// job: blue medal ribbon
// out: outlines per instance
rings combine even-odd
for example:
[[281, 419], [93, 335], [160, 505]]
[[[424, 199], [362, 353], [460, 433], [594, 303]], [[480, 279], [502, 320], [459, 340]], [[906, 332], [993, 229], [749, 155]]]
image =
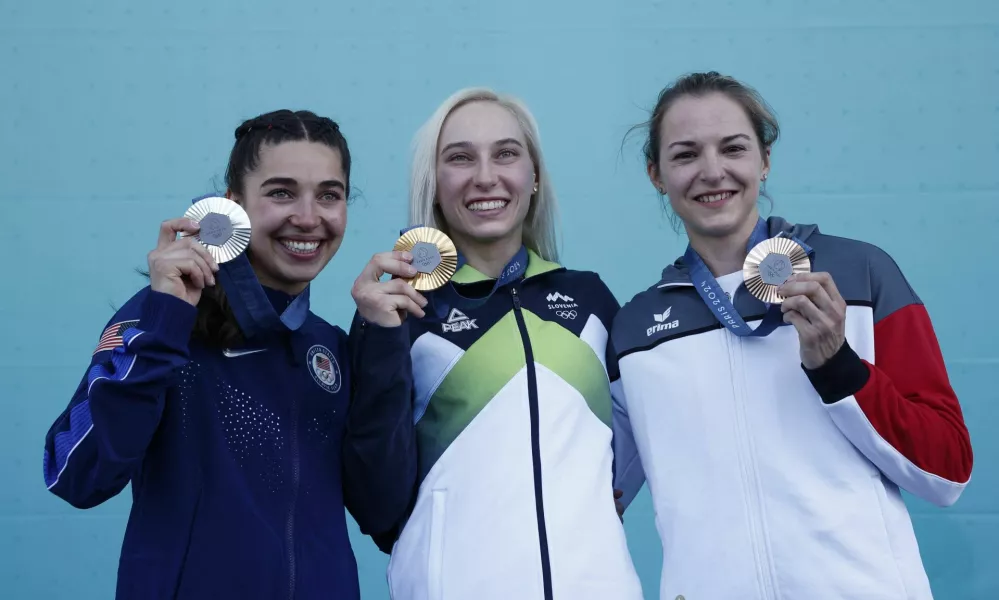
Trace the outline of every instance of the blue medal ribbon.
[[[783, 324], [783, 315], [779, 305], [773, 304], [767, 305], [767, 311], [762, 321], [756, 329], [751, 329], [738, 312], [702, 259], [689, 243], [682, 261], [689, 267], [691, 280], [699, 295], [721, 324], [734, 334], [743, 337], [761, 337], [766, 336]], [[767, 222], [760, 217], [747, 243], [747, 253], [758, 244], [769, 238]], [[781, 232], [781, 236], [788, 237], [801, 246], [811, 259], [814, 255], [814, 251], [800, 240]]]
[[[428, 301], [428, 305], [425, 309], [428, 319], [433, 313], [438, 321], [446, 319], [453, 308], [458, 308], [462, 310], [473, 310], [484, 305], [499, 289], [508, 284], [521, 278], [526, 272], [529, 258], [526, 246], [522, 245], [518, 251], [506, 265], [490, 291], [482, 298], [468, 298], [458, 293], [451, 281], [443, 287], [424, 294]], [[467, 262], [463, 254], [458, 250], [456, 272], [462, 268]], [[417, 225], [399, 231], [401, 235], [412, 229], [423, 225]]]
[[[230, 261], [220, 264], [216, 277], [217, 285], [221, 285], [227, 297], [229, 306], [242, 332], [247, 339], [256, 339], [265, 338], [272, 334], [299, 329], [307, 318], [310, 308], [310, 285], [297, 296], [279, 316], [256, 276], [248, 257], [248, 253], [244, 251], [241, 255]], [[211, 195], [193, 199], [193, 204]]]
[[258, 280], [245, 252], [238, 257], [220, 265], [215, 277], [224, 290], [229, 301], [229, 305], [246, 339], [256, 339], [265, 338], [271, 334], [297, 330], [305, 323], [310, 307], [310, 286], [306, 287], [279, 315]]

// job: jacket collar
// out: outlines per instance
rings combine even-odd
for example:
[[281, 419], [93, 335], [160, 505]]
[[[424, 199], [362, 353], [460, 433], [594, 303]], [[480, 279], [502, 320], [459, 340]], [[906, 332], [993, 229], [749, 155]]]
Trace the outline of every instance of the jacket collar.
[[310, 309], [310, 286], [292, 300], [280, 314], [275, 310], [274, 305], [257, 278], [245, 252], [235, 259], [220, 265], [217, 277], [224, 290], [230, 306], [244, 336], [249, 339], [268, 337], [272, 335], [297, 330], [304, 324]]
[[[528, 248], [528, 265], [523, 279], [526, 279], [564, 268], [560, 264], [543, 259], [534, 251]], [[456, 271], [451, 280], [454, 284], [464, 285], [476, 283], [484, 281], [493, 281], [496, 279], [488, 276], [466, 263], [461, 268]]]

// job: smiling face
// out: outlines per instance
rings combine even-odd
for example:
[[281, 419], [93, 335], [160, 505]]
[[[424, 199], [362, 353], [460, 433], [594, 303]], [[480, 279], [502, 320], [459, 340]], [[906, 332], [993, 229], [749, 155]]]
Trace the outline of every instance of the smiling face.
[[339, 151], [324, 144], [307, 141], [287, 141], [275, 145], [267, 144], [261, 146], [256, 168], [245, 175], [243, 196], [235, 198], [247, 212], [252, 226], [250, 257], [256, 275], [262, 285], [291, 294], [299, 294], [329, 262], [341, 244], [346, 225], [346, 180]]
[[524, 222], [529, 210], [536, 180], [535, 166], [528, 149], [528, 143], [520, 124], [511, 112], [495, 102], [476, 101], [460, 106], [447, 117], [439, 135], [436, 173], [437, 201], [450, 233], [460, 247], [464, 243], [485, 244], [515, 240], [518, 246], [522, 239]]
[[758, 218], [757, 203], [761, 181], [769, 169], [768, 150], [762, 147], [746, 112], [741, 105], [723, 93], [711, 93], [706, 95], [689, 95], [678, 98], [664, 115], [660, 128], [660, 154], [658, 164], [649, 164], [649, 176], [658, 189], [668, 196], [672, 209], [683, 222], [691, 239], [727, 237], [750, 231]]

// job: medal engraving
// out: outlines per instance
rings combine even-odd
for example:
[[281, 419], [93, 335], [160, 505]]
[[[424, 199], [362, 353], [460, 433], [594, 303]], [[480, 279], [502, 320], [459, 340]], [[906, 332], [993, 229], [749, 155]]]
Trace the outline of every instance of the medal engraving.
[[771, 253], [762, 260], [759, 266], [760, 276], [765, 284], [778, 286], [783, 284], [790, 277], [792, 270], [790, 258], [782, 254]]
[[231, 221], [225, 216], [217, 213], [209, 213], [200, 222], [200, 238], [204, 243], [219, 246], [223, 245], [232, 235], [233, 229]]
[[421, 273], [430, 274], [440, 265], [442, 260], [440, 252], [436, 246], [427, 242], [417, 242], [411, 251], [413, 258], [412, 265]]

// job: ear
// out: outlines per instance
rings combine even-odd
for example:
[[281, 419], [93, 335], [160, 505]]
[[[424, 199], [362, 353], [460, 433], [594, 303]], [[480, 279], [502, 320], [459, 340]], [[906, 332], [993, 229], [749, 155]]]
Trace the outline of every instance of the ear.
[[660, 194], [664, 194], [665, 187], [661, 180], [658, 167], [654, 163], [650, 162], [647, 165], [647, 174], [652, 184]]
[[763, 157], [763, 169], [762, 176], [765, 178], [771, 168], [771, 149], [772, 148], [768, 147], [765, 149], [765, 153]]
[[227, 188], [225, 195], [226, 198], [242, 206], [242, 199], [237, 195], [232, 192], [232, 190]]

